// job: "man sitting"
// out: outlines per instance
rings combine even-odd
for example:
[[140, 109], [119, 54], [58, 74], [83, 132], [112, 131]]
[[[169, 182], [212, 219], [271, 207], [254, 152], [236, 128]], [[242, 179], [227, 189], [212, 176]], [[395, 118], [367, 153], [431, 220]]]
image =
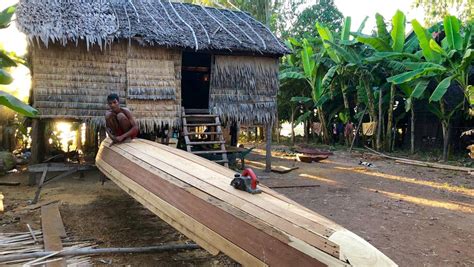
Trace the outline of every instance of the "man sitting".
[[120, 108], [119, 98], [117, 94], [113, 93], [107, 96], [107, 101], [109, 110], [106, 111], [105, 120], [106, 118], [106, 131], [109, 136], [113, 141], [115, 143], [119, 143], [124, 141], [124, 140], [136, 138], [138, 134], [138, 127], [136, 122], [133, 117], [132, 113], [126, 108]]

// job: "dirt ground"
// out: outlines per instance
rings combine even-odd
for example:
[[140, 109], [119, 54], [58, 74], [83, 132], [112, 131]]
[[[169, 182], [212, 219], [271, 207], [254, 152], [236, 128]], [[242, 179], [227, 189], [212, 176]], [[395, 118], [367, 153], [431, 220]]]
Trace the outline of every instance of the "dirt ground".
[[[273, 162], [275, 166], [296, 166], [300, 168], [286, 174], [263, 173], [264, 152], [257, 149], [249, 157], [246, 164], [255, 169], [263, 184], [269, 186], [311, 209], [329, 218], [367, 240], [401, 266], [474, 266], [474, 177], [466, 173], [441, 170], [397, 164], [393, 161], [358, 153], [337, 152], [327, 160], [317, 163], [301, 163], [281, 152], [275, 152]], [[165, 243], [181, 243], [191, 241], [143, 207], [110, 181], [101, 186], [98, 171], [88, 171], [83, 179], [76, 174], [45, 186], [40, 201], [58, 200], [62, 203], [60, 209], [67, 232], [78, 239], [91, 239], [96, 241], [100, 247], [122, 247], [147, 246]], [[100, 265], [107, 261], [113, 265], [153, 266], [231, 266], [236, 264], [223, 254], [213, 257], [203, 250], [134, 255], [109, 255], [94, 257], [94, 263]], [[20, 181], [22, 185], [13, 187], [0, 187], [5, 197], [4, 201], [6, 212], [0, 215], [0, 232], [27, 231], [26, 224], [30, 224], [35, 229], [40, 229], [40, 210], [19, 210], [33, 198], [35, 188], [26, 185], [27, 176], [24, 172], [0, 177], [0, 181]], [[358, 165], [360, 159], [376, 165], [370, 168]]]

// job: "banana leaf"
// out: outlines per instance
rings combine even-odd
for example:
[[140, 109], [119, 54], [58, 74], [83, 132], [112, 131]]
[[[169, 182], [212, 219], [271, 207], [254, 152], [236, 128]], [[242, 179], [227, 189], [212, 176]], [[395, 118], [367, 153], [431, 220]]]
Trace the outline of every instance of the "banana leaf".
[[457, 50], [461, 50], [463, 45], [463, 41], [460, 32], [460, 22], [456, 17], [448, 15], [449, 16], [445, 16], [443, 23], [444, 29], [446, 35], [446, 39], [450, 48], [450, 49]]
[[0, 29], [6, 28], [10, 24], [11, 20], [12, 17], [15, 12], [16, 8], [16, 5], [15, 5], [8, 7], [0, 12]]
[[398, 9], [392, 19], [392, 28], [391, 32], [392, 42], [392, 47], [393, 51], [398, 52], [402, 52], [404, 47], [405, 39], [405, 27], [406, 19], [404, 13], [399, 10]]
[[375, 16], [376, 18], [377, 32], [377, 36], [383, 40], [386, 43], [390, 42], [391, 37], [386, 27], [385, 21], [382, 15], [378, 13], [377, 12]]
[[451, 76], [442, 80], [435, 89], [429, 99], [430, 102], [433, 102], [440, 101], [447, 91], [451, 83], [451, 80], [454, 78]]
[[13, 78], [12, 77], [8, 72], [3, 69], [0, 69], [0, 84], [5, 84], [3, 85], [9, 84], [13, 82]]
[[0, 91], [0, 105], [1, 105], [5, 106], [18, 113], [28, 117], [35, 117], [38, 113], [38, 111], [32, 107], [24, 103], [20, 100], [15, 97], [14, 96], [2, 91]]
[[412, 25], [419, 42], [419, 44], [422, 50], [422, 52], [426, 60], [432, 62], [439, 63], [440, 59], [440, 55], [434, 51], [430, 48], [429, 42], [431, 38], [425, 28], [423, 28], [419, 22], [415, 19], [413, 20], [412, 21]]

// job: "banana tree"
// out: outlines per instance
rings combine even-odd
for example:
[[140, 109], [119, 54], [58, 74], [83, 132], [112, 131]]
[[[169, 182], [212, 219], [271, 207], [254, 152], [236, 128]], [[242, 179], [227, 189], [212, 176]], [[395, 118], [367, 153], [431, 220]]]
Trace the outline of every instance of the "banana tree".
[[[392, 19], [392, 25], [391, 30], [389, 33], [383, 16], [377, 13], [376, 15], [377, 35], [375, 36], [368, 36], [360, 34], [352, 34], [356, 36], [356, 40], [369, 46], [377, 52], [374, 56], [369, 58], [369, 62], [382, 62], [384, 66], [392, 75], [397, 73], [399, 69], [396, 63], [398, 60], [403, 59], [403, 54], [407, 52], [413, 46], [412, 43], [406, 43], [405, 32], [406, 19], [404, 14], [398, 9]], [[385, 149], [390, 150], [392, 141], [393, 123], [393, 117], [394, 101], [396, 93], [396, 87], [393, 83], [390, 89], [390, 96], [388, 112], [387, 127], [385, 142]], [[395, 57], [396, 60], [392, 59]]]
[[324, 104], [329, 98], [328, 93], [329, 91], [327, 86], [323, 83], [327, 73], [325, 67], [321, 64], [323, 55], [323, 53], [314, 50], [308, 39], [305, 38], [301, 43], [301, 49], [300, 53], [301, 59], [301, 64], [295, 68], [281, 72], [280, 79], [284, 81], [288, 79], [299, 79], [305, 81], [307, 85], [311, 88], [311, 98], [314, 107], [317, 111], [317, 115], [322, 127], [322, 139], [324, 143], [329, 144], [329, 137], [325, 113]]
[[[350, 17], [347, 17], [341, 34], [341, 38], [338, 41], [326, 26], [316, 23], [317, 30], [323, 41], [324, 47], [326, 52], [335, 65], [328, 72], [328, 78], [326, 83], [330, 84], [333, 80], [338, 81], [342, 90], [342, 94], [346, 110], [349, 110], [349, 104], [347, 98], [347, 89], [349, 84], [360, 85], [365, 89], [365, 93], [367, 97], [367, 104], [371, 121], [378, 123], [378, 117], [376, 110], [372, 83], [375, 79], [372, 73], [373, 69], [373, 65], [368, 64], [364, 59], [367, 55], [366, 50], [354, 41], [349, 40]], [[359, 35], [364, 26], [362, 24], [356, 34]], [[377, 138], [376, 147], [380, 148], [380, 140]]]
[[[32, 117], [37, 116], [37, 111], [30, 106], [23, 103], [23, 102], [12, 95], [0, 90], [0, 106], [4, 106], [12, 110], [25, 116]], [[6, 85], [11, 84], [13, 80], [12, 76], [8, 73], [7, 69], [12, 67], [16, 67], [17, 65], [16, 61], [19, 61], [7, 52], [0, 48], [0, 85]], [[11, 17], [12, 17], [15, 11], [15, 6], [11, 6], [3, 10], [0, 14], [0, 29], [8, 27], [11, 21]]]
[[[408, 71], [388, 78], [389, 81], [395, 84], [417, 81], [417, 86], [412, 93], [412, 98], [420, 98], [424, 96], [429, 81], [435, 81], [437, 85], [429, 97], [429, 101], [431, 105], [430, 111], [440, 119], [443, 131], [443, 160], [447, 160], [449, 141], [449, 129], [452, 116], [464, 107], [465, 103], [469, 103], [470, 97], [473, 90], [468, 81], [469, 72], [474, 55], [471, 40], [472, 23], [463, 29], [459, 20], [453, 16], [445, 16], [443, 23], [445, 36], [439, 43], [432, 38], [426, 29], [422, 27], [418, 21], [413, 20], [412, 25], [420, 45], [423, 57], [423, 62], [413, 62], [403, 64], [407, 67]], [[462, 90], [465, 96], [462, 101], [454, 104], [454, 108], [448, 109], [445, 97], [446, 93], [451, 85], [459, 86]]]

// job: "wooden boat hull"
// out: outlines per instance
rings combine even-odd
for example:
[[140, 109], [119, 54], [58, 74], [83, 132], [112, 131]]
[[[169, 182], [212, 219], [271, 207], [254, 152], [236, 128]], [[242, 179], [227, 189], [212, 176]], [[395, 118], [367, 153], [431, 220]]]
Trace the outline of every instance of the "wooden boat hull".
[[254, 195], [234, 189], [230, 184], [235, 172], [222, 166], [184, 151], [139, 139], [127, 143], [111, 145], [110, 139], [106, 139], [101, 145], [96, 160], [97, 167], [120, 187], [154, 213], [212, 254], [222, 252], [245, 266], [352, 266], [396, 266], [391, 260], [364, 240], [331, 221], [264, 186], [260, 187], [264, 193]]

